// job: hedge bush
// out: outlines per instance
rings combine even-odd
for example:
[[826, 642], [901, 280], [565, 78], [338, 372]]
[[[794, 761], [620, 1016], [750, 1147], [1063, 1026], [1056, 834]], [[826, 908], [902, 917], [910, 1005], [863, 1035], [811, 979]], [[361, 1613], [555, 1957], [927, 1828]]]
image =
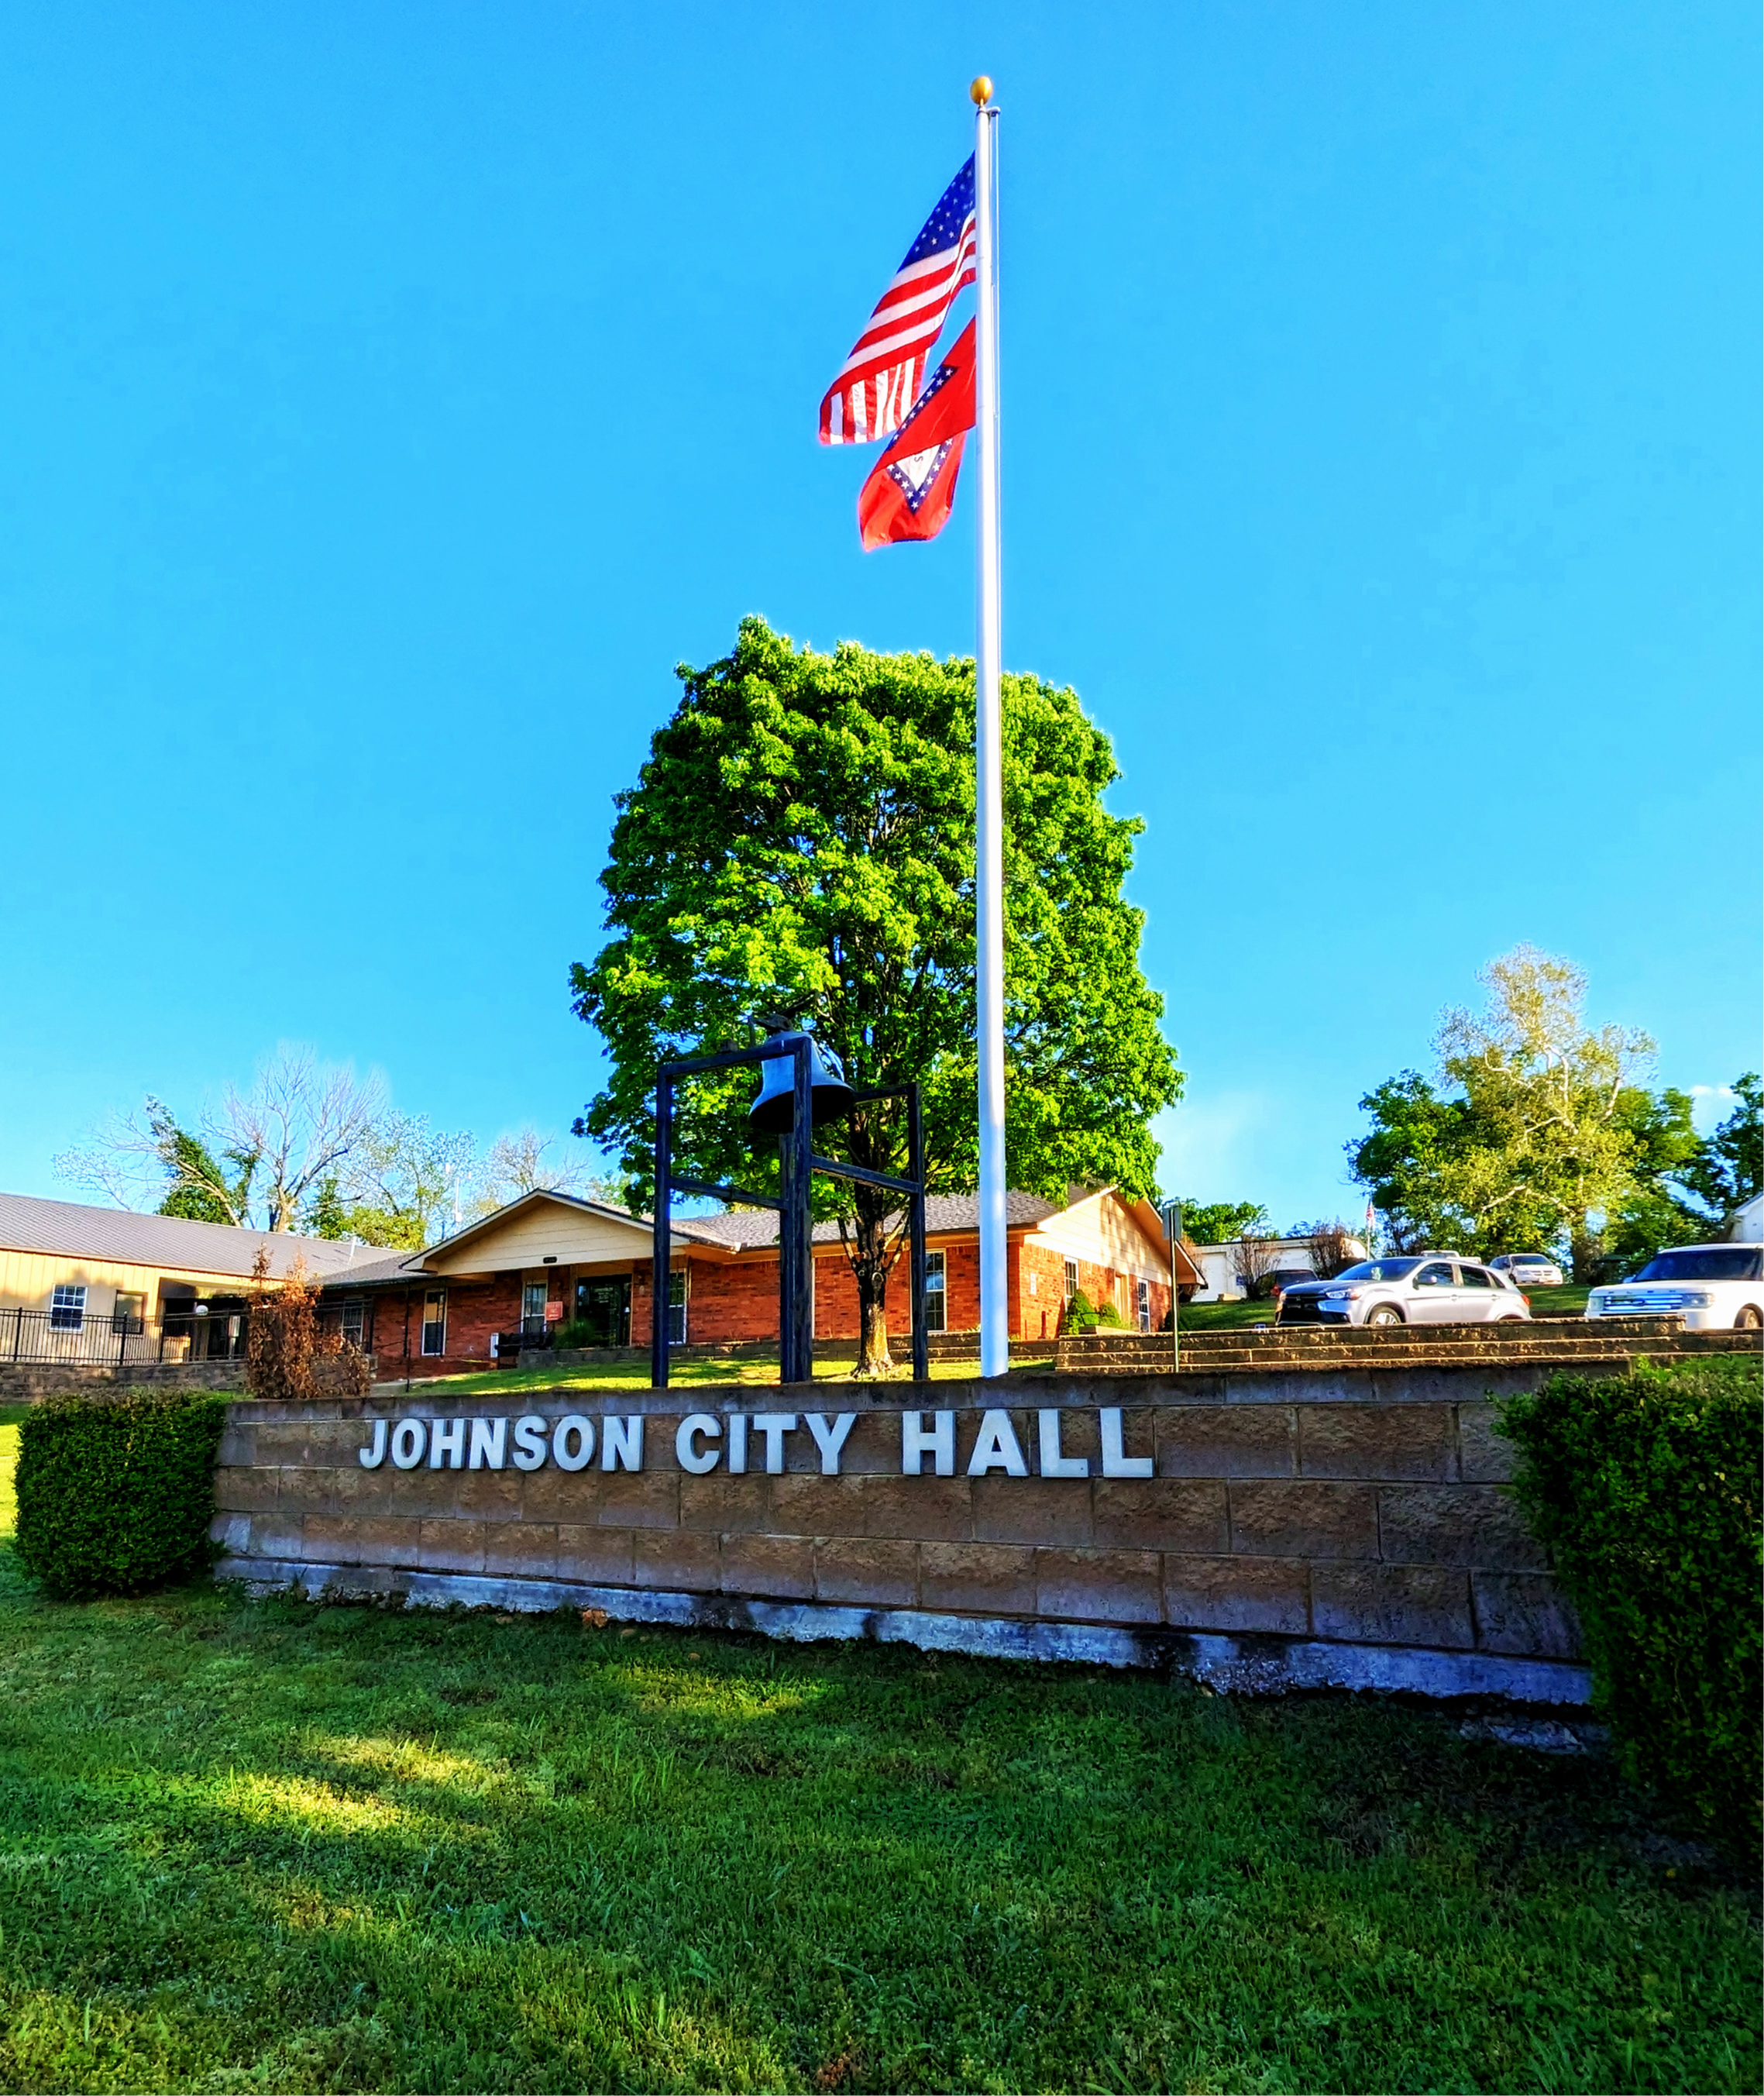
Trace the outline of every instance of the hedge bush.
[[210, 1395], [126, 1390], [115, 1395], [56, 1396], [33, 1408], [21, 1423], [16, 1477], [16, 1550], [28, 1567], [53, 1594], [72, 1598], [139, 1592], [209, 1562], [208, 1530], [214, 1513], [214, 1477], [226, 1400]]
[[1755, 1356], [1708, 1357], [1600, 1381], [1559, 1373], [1539, 1392], [1505, 1400], [1500, 1426], [1520, 1453], [1515, 1491], [1580, 1614], [1595, 1692], [1627, 1772], [1683, 1803], [1718, 1832], [1758, 1843], [1764, 1761], [1761, 1754], [1760, 1482], [1764, 1367]]

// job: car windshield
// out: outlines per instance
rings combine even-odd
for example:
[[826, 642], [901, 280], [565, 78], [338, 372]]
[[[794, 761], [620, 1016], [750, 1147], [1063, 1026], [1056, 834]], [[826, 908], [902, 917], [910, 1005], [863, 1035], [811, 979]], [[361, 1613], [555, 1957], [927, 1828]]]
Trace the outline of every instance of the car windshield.
[[1421, 1263], [1413, 1257], [1367, 1260], [1351, 1266], [1334, 1278], [1339, 1282], [1393, 1282], [1406, 1277]]
[[1692, 1248], [1661, 1252], [1634, 1278], [1644, 1281], [1748, 1281], [1759, 1278], [1760, 1252], [1754, 1247], [1736, 1247]]

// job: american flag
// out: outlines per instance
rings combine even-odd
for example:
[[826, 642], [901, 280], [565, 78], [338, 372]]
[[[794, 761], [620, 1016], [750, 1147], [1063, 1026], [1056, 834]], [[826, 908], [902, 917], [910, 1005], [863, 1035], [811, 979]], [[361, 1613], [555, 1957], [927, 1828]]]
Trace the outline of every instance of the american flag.
[[867, 326], [820, 405], [820, 434], [822, 443], [866, 443], [897, 430], [911, 408], [923, 384], [928, 358], [958, 291], [976, 280], [975, 168], [971, 156], [941, 199], [878, 303]]

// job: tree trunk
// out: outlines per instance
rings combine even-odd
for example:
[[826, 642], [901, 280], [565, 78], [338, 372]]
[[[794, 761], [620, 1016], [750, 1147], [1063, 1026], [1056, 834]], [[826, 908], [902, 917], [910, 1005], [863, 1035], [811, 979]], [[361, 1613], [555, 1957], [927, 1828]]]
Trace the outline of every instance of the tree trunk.
[[860, 1310], [859, 1356], [854, 1373], [859, 1378], [884, 1378], [893, 1372], [886, 1321], [886, 1296], [889, 1264], [885, 1203], [889, 1197], [877, 1190], [858, 1186], [856, 1190], [858, 1212], [852, 1244], [847, 1249], [855, 1277]]

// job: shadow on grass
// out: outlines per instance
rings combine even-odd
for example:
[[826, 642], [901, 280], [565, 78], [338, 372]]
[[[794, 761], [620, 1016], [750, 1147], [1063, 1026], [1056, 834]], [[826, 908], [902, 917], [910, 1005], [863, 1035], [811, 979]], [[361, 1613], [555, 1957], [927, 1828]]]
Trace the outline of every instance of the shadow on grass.
[[0, 1590], [0, 1901], [5, 1910], [0, 2084], [39, 2087], [659, 2088], [662, 2087], [1740, 2088], [1756, 2083], [1757, 2025], [1752, 1911], [1720, 1871], [1666, 1838], [1601, 1762], [1544, 1758], [1461, 1736], [1447, 1714], [1343, 1696], [1239, 1705], [1155, 1678], [929, 1657], [902, 1648], [783, 1648], [731, 1635], [591, 1628], [580, 1622], [243, 1602], [201, 1588], [80, 1609], [45, 1602], [15, 1573]]

